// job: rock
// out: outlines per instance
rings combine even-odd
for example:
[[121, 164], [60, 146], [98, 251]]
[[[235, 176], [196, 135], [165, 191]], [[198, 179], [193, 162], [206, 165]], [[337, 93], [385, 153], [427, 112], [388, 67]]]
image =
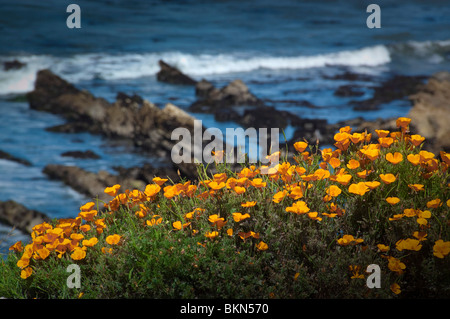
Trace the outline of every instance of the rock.
[[416, 76], [396, 75], [374, 88], [374, 92], [371, 98], [360, 101], [353, 101], [349, 104], [354, 105], [353, 110], [366, 111], [377, 110], [381, 104], [389, 103], [395, 100], [405, 99], [406, 101], [408, 95], [412, 94], [417, 91], [418, 87], [423, 84], [425, 78], [422, 76]]
[[80, 90], [48, 70], [42, 70], [37, 73], [34, 90], [26, 95], [31, 109], [44, 111], [59, 114], [68, 120], [68, 123], [51, 128], [48, 130], [63, 132], [78, 132], [85, 131], [97, 134], [101, 134], [107, 137], [125, 139], [131, 141], [137, 146], [142, 147], [145, 151], [162, 156], [169, 157], [172, 147], [177, 142], [170, 139], [173, 129], [180, 127], [193, 128], [194, 118], [171, 103], [162, 109], [136, 95], [130, 96], [124, 93], [118, 93], [115, 103], [110, 103], [103, 99], [95, 97], [89, 92]]
[[51, 219], [43, 213], [28, 208], [12, 200], [6, 201], [0, 201], [0, 221], [6, 224], [16, 228], [22, 231], [31, 234], [33, 226], [40, 224], [44, 222], [49, 222]]
[[16, 162], [26, 166], [30, 166], [33, 164], [27, 160], [16, 157], [8, 153], [1, 150], [0, 151], [0, 159], [3, 159]]
[[157, 74], [157, 80], [163, 82], [171, 83], [172, 84], [190, 85], [194, 85], [198, 82], [188, 76], [184, 74], [176, 68], [168, 64], [161, 60], [159, 62], [160, 70]]
[[86, 150], [88, 151], [68, 151], [61, 154], [61, 156], [66, 157], [70, 157], [82, 159], [98, 159], [101, 157], [94, 152], [90, 150]]
[[7, 61], [3, 62], [3, 67], [4, 71], [15, 70], [23, 68], [26, 64], [21, 62], [16, 59], [15, 60], [9, 61]]
[[364, 92], [357, 90], [358, 86], [352, 85], [341, 85], [335, 90], [334, 94], [335, 96], [344, 97], [351, 97], [349, 96], [356, 97], [363, 96], [364, 94]]
[[249, 89], [245, 83], [239, 79], [237, 79], [220, 89], [215, 88], [212, 84], [205, 80], [198, 82], [196, 86], [196, 94], [199, 99], [190, 106], [189, 110], [193, 112], [215, 113], [218, 108], [227, 108], [235, 106], [264, 106], [263, 101], [259, 99], [249, 91]]
[[408, 116], [411, 118], [411, 128], [427, 139], [425, 142], [425, 148], [437, 155], [441, 151], [450, 152], [450, 72], [439, 72], [429, 78], [428, 82], [424, 85], [414, 94], [409, 97], [413, 104]]
[[49, 164], [43, 168], [43, 173], [52, 179], [61, 181], [80, 193], [92, 198], [98, 198], [104, 201], [112, 199], [108, 195], [104, 193], [104, 188], [120, 183], [122, 191], [135, 189], [144, 190], [147, 184], [152, 183], [152, 179], [157, 176], [163, 178], [168, 178], [176, 183], [183, 178], [194, 181], [197, 177], [196, 168], [194, 164], [182, 164], [156, 168], [149, 164], [145, 164], [141, 167], [124, 168], [122, 167], [113, 167], [119, 174], [112, 174], [106, 171], [100, 171], [96, 173], [87, 171], [81, 168], [74, 166], [68, 166], [56, 164]]
[[121, 184], [124, 190], [127, 189], [135, 189], [133, 188], [141, 189], [146, 187], [142, 181], [125, 178], [121, 178], [118, 176], [105, 171], [99, 171], [98, 173], [90, 172], [75, 166], [69, 166], [54, 164], [50, 164], [44, 167], [43, 172], [45, 174], [51, 179], [59, 180], [80, 193], [93, 198], [97, 197], [101, 200], [109, 200], [108, 196], [104, 192], [104, 188], [117, 184]]

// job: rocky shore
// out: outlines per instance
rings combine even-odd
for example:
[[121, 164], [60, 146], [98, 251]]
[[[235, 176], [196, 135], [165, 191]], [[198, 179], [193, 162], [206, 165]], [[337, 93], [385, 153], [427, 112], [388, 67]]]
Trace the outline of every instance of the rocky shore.
[[[108, 185], [121, 184], [125, 188], [144, 188], [155, 176], [168, 177], [176, 183], [182, 178], [196, 180], [196, 164], [173, 164], [170, 158], [172, 148], [177, 141], [171, 140], [171, 133], [175, 128], [184, 127], [192, 132], [195, 118], [175, 105], [168, 103], [163, 109], [137, 95], [130, 96], [121, 92], [117, 94], [115, 102], [111, 103], [102, 98], [95, 97], [89, 92], [81, 90], [48, 70], [42, 70], [37, 73], [34, 90], [26, 95], [31, 109], [48, 112], [59, 115], [66, 119], [66, 123], [47, 129], [53, 132], [88, 132], [102, 135], [108, 138], [127, 140], [144, 152], [167, 159], [168, 166], [156, 168], [149, 164], [139, 167], [127, 168], [115, 167], [117, 174], [101, 171], [93, 173], [74, 166], [66, 166], [49, 163], [42, 171], [51, 179], [60, 180], [75, 190], [92, 198], [107, 199], [103, 191]], [[216, 121], [233, 121], [245, 128], [250, 127], [285, 128], [288, 124], [296, 128], [292, 138], [287, 142], [289, 149], [293, 150], [293, 143], [304, 139], [315, 144], [317, 140], [321, 145], [332, 145], [334, 135], [340, 127], [348, 125], [354, 127], [354, 131], [366, 131], [374, 133], [375, 129], [395, 130], [395, 119], [378, 119], [370, 122], [360, 118], [333, 124], [321, 119], [306, 119], [297, 114], [285, 111], [279, 111], [254, 95], [243, 81], [237, 79], [222, 88], [217, 88], [207, 80], [196, 81], [163, 61], [159, 61], [161, 69], [157, 76], [157, 80], [175, 84], [192, 86], [197, 100], [189, 106], [189, 111], [214, 114]], [[424, 83], [422, 77], [393, 77], [374, 90], [374, 96], [370, 99], [355, 103], [355, 108], [369, 110], [377, 107], [382, 103], [397, 99], [410, 99], [412, 106], [410, 113], [404, 115], [412, 118], [411, 131], [427, 138], [426, 149], [437, 154], [441, 150], [450, 151], [450, 129], [448, 125], [450, 118], [450, 73], [442, 72], [432, 76]], [[0, 203], [0, 221], [29, 232], [33, 224], [49, 219], [44, 214], [31, 210], [15, 202], [10, 201]], [[360, 96], [360, 88], [346, 85], [339, 88], [335, 93], [344, 96]], [[98, 156], [93, 151], [84, 152], [74, 151], [63, 155], [95, 160]], [[25, 165], [32, 165], [27, 161], [0, 151], [0, 158], [15, 161]], [[358, 76], [348, 72], [347, 77]], [[280, 145], [280, 149], [284, 149], [285, 145]]]

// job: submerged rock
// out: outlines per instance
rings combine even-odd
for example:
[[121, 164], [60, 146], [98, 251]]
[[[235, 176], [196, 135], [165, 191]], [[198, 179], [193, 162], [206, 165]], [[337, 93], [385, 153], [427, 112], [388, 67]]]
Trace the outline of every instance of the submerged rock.
[[48, 216], [43, 213], [33, 210], [29, 209], [21, 204], [11, 200], [6, 201], [0, 201], [0, 221], [10, 226], [15, 227], [20, 230], [27, 233], [31, 233], [34, 226], [51, 220]]
[[33, 164], [27, 160], [20, 158], [14, 156], [8, 153], [1, 150], [0, 151], [0, 159], [3, 159], [16, 162], [17, 163], [27, 166], [31, 166]]
[[94, 152], [90, 150], [86, 150], [88, 151], [68, 151], [61, 154], [61, 156], [66, 157], [70, 157], [82, 159], [98, 159], [101, 157]]

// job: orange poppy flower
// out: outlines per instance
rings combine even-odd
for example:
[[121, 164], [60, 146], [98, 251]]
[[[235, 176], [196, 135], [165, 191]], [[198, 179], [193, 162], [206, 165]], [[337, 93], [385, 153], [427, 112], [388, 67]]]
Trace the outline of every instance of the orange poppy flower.
[[356, 184], [351, 184], [348, 189], [349, 192], [355, 194], [362, 196], [367, 192], [370, 190], [366, 185], [364, 182], [360, 182]]
[[299, 141], [299, 142], [294, 143], [294, 147], [297, 151], [297, 152], [301, 153], [305, 151], [304, 150], [308, 147], [308, 143]]
[[268, 249], [268, 245], [262, 241], [260, 241], [257, 245], [256, 243], [256, 248], [261, 251], [267, 250]]
[[340, 195], [341, 194], [341, 190], [338, 186], [334, 185], [332, 185], [328, 187], [326, 191], [327, 194], [333, 197], [336, 197]]
[[115, 197], [117, 195], [118, 191], [121, 187], [121, 185], [117, 184], [111, 187], [106, 187], [104, 191], [104, 193], [105, 193], [113, 197]]
[[205, 233], [205, 237], [212, 239], [213, 239], [219, 235], [220, 234], [216, 231], [213, 231]]
[[297, 214], [303, 214], [309, 212], [310, 209], [308, 207], [306, 203], [307, 202], [301, 201], [296, 201], [298, 202], [294, 202], [292, 206], [286, 207], [286, 212], [291, 212]]
[[251, 207], [255, 206], [257, 202], [255, 201], [249, 201], [251, 202], [246, 202], [241, 204], [242, 207]]
[[419, 146], [425, 139], [426, 138], [420, 135], [414, 134], [416, 135], [411, 135], [409, 138], [409, 142], [415, 146], [417, 146], [415, 147]]
[[389, 174], [381, 174], [379, 175], [382, 181], [386, 184], [390, 184], [394, 182], [395, 182], [396, 178], [393, 174], [387, 173]]
[[403, 161], [403, 157], [401, 153], [397, 152], [393, 153], [395, 154], [389, 153], [387, 153], [385, 157], [386, 157], [386, 160], [395, 165]]
[[396, 125], [397, 127], [406, 128], [408, 127], [411, 121], [411, 119], [405, 117], [401, 117], [396, 120]]
[[119, 243], [119, 242], [122, 237], [120, 235], [116, 234], [112, 235], [106, 237], [106, 242], [111, 245], [115, 245]]
[[380, 182], [376, 181], [368, 181], [370, 182], [365, 182], [365, 185], [371, 189], [372, 190], [376, 188], [380, 185]]
[[238, 212], [234, 213], [232, 213], [234, 221], [237, 222], [239, 222], [248, 218], [250, 218], [250, 215], [248, 213], [244, 214], [242, 214]]
[[225, 187], [226, 186], [225, 182], [221, 182], [219, 183], [215, 181], [213, 181], [209, 183], [208, 186], [209, 187], [214, 190], [219, 190]]
[[382, 137], [384, 138], [379, 138], [378, 141], [381, 146], [385, 148], [387, 148], [391, 146], [394, 141], [393, 138], [389, 137]]
[[98, 239], [96, 237], [92, 237], [92, 238], [88, 240], [84, 240], [82, 241], [82, 245], [87, 247], [91, 247], [97, 244], [98, 243]]
[[346, 164], [347, 168], [351, 169], [355, 169], [359, 167], [360, 167], [360, 162], [354, 159], [350, 159], [347, 165]]
[[407, 156], [407, 160], [415, 166], [419, 164], [420, 164], [421, 160], [421, 158], [420, 154], [408, 154]]
[[333, 168], [334, 169], [340, 166], [341, 164], [340, 160], [338, 158], [334, 157], [332, 157], [328, 162]]
[[146, 186], [144, 193], [148, 198], [151, 198], [157, 195], [161, 189], [161, 188], [159, 184], [150, 184]]
[[375, 130], [375, 131], [380, 139], [381, 138], [387, 137], [390, 132], [387, 130]]
[[282, 202], [280, 201], [287, 195], [288, 191], [284, 190], [285, 191], [280, 191], [275, 194], [274, 195], [272, 201], [276, 203]]
[[93, 202], [89, 202], [80, 207], [80, 211], [88, 211], [92, 210], [93, 207], [95, 207], [95, 203]]
[[386, 202], [387, 202], [392, 205], [394, 205], [400, 202], [400, 199], [397, 197], [388, 197], [387, 199], [386, 197]]
[[246, 191], [245, 187], [237, 186], [236, 186], [232, 189], [239, 195], [245, 193]]

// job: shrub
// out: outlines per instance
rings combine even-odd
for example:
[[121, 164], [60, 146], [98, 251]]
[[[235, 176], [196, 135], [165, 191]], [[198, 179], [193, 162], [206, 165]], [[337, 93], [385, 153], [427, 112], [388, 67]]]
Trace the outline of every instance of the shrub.
[[[104, 189], [112, 197], [108, 203], [90, 202], [82, 206], [77, 217], [40, 224], [33, 228], [32, 241], [24, 247], [18, 241], [0, 268], [0, 296], [22, 298], [251, 298], [428, 298], [450, 297], [450, 223], [449, 176], [450, 154], [441, 151], [439, 160], [433, 154], [422, 149], [424, 137], [408, 134], [409, 119], [401, 118], [396, 121], [399, 130], [395, 132], [376, 130], [377, 137], [366, 132], [352, 133], [351, 127], [342, 127], [335, 136], [335, 149], [320, 149], [301, 141], [295, 144], [297, 152], [292, 161], [283, 160], [266, 174], [268, 167], [245, 166], [233, 173], [226, 164], [215, 163], [218, 173], [209, 177], [204, 166], [199, 166], [199, 182], [184, 181], [175, 184], [158, 176], [143, 190], [122, 190], [119, 184]], [[81, 288], [68, 289], [66, 266], [77, 263], [81, 270]], [[366, 268], [372, 264], [380, 265], [381, 273], [381, 288], [368, 289]]]

